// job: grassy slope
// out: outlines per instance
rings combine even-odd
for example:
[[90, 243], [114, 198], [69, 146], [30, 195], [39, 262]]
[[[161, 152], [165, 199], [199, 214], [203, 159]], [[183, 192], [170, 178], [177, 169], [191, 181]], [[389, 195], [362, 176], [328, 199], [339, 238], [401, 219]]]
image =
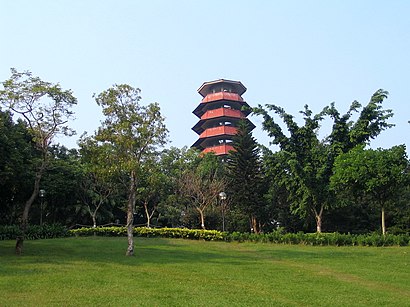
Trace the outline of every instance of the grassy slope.
[[20, 257], [13, 255], [13, 241], [0, 241], [0, 306], [43, 306], [47, 305], [82, 306], [90, 305], [133, 306], [368, 306], [410, 306], [410, 247], [371, 248], [367, 247], [325, 247], [291, 246], [265, 244], [209, 242], [169, 239], [136, 239], [136, 257], [125, 257], [126, 238], [89, 237], [31, 241], [25, 241], [25, 254]]

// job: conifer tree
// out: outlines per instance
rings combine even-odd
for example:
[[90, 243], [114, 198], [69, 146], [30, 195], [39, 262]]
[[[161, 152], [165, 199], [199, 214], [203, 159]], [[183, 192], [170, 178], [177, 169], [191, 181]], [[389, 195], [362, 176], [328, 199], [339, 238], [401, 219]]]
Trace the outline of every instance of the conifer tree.
[[257, 142], [253, 136], [249, 125], [247, 121], [241, 121], [238, 125], [238, 130], [233, 139], [233, 146], [235, 150], [230, 152], [227, 161], [229, 183], [228, 186], [228, 192], [232, 205], [233, 210], [239, 210], [248, 216], [252, 230], [256, 233], [260, 231], [261, 217], [263, 198], [262, 186], [263, 180], [261, 172], [261, 164], [259, 156], [259, 150]]

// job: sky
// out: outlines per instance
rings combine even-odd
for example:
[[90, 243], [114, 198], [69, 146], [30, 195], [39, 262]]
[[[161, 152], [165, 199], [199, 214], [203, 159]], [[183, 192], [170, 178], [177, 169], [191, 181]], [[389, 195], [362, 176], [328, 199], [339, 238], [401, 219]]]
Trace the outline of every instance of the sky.
[[[76, 136], [69, 138], [57, 138], [57, 142], [69, 148], [77, 147], [79, 136], [86, 131], [91, 135], [100, 125], [103, 115], [92, 96], [106, 90], [114, 84], [127, 84], [141, 89], [142, 104], [158, 102], [166, 119], [170, 143], [166, 146], [191, 146], [198, 137], [191, 129], [198, 120], [192, 113], [202, 99], [196, 90], [205, 82], [223, 78], [242, 82], [248, 90], [243, 96], [249, 105], [274, 104], [281, 106], [302, 125], [302, 118], [299, 112], [307, 104], [315, 115], [332, 102], [341, 113], [346, 113], [352, 101], [356, 100], [365, 105], [375, 91], [381, 88], [391, 93], [384, 104], [384, 108], [393, 110], [395, 116], [389, 120], [396, 126], [385, 131], [370, 144], [374, 148], [387, 148], [405, 143], [410, 148], [409, 100], [410, 76], [410, 1], [346, 0], [291, 0], [285, 1], [263, 0], [209, 0], [205, 1], [161, 0], [86, 0], [0, 0], [0, 26], [2, 30], [0, 41], [0, 82], [9, 79], [12, 67], [20, 71], [28, 70], [45, 81], [60, 83], [63, 89], [71, 89], [79, 102], [74, 110], [76, 119], [69, 124], [78, 132]], [[271, 140], [261, 128], [263, 120], [253, 115], [250, 120], [257, 126], [253, 134], [260, 143], [268, 145]], [[322, 138], [330, 133], [330, 124], [325, 121], [320, 131]]]

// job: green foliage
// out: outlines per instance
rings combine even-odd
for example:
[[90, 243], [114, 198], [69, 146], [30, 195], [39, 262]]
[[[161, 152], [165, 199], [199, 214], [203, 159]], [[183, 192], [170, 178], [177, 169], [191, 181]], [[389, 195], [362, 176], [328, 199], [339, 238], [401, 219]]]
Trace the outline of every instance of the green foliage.
[[26, 122], [31, 133], [34, 141], [38, 147], [43, 152], [47, 150], [53, 139], [57, 134], [71, 135], [75, 133], [67, 124], [67, 121], [73, 117], [72, 107], [77, 104], [77, 100], [73, 95], [72, 90], [63, 90], [59, 84], [54, 84], [43, 81], [38, 77], [33, 76], [30, 71], [19, 72], [15, 69], [11, 69], [12, 74], [10, 78], [2, 83], [4, 89], [0, 91], [0, 104], [23, 117]]
[[[283, 108], [273, 105], [259, 106], [253, 109], [254, 114], [263, 115], [263, 128], [272, 139], [271, 143], [279, 145], [281, 149], [284, 169], [283, 176], [278, 179], [281, 184], [285, 186], [288, 191], [292, 212], [302, 217], [312, 214], [316, 218], [317, 231], [321, 232], [322, 219], [324, 210], [332, 209], [344, 205], [335, 201], [333, 192], [329, 187], [329, 183], [335, 158], [340, 154], [348, 151], [357, 145], [366, 144], [386, 129], [392, 126], [386, 122], [393, 114], [391, 110], [383, 110], [382, 104], [388, 93], [379, 89], [371, 98], [370, 102], [362, 109], [356, 122], [352, 121], [350, 116], [362, 106], [355, 100], [346, 114], [340, 115], [333, 104], [323, 109], [320, 113], [314, 115], [307, 105], [301, 113], [304, 117], [304, 126], [299, 126], [291, 115], [286, 113]], [[326, 116], [331, 117], [334, 122], [330, 136], [320, 141], [318, 135], [320, 123]], [[268, 111], [272, 112], [281, 118], [289, 133], [289, 137], [284, 133], [281, 127]]]
[[164, 123], [165, 119], [161, 115], [160, 108], [158, 103], [151, 103], [145, 106], [140, 104], [140, 90], [125, 84], [120, 85], [115, 85], [95, 96], [96, 103], [102, 107], [105, 118], [101, 126], [95, 134], [94, 139], [98, 146], [105, 146], [109, 150], [104, 150], [107, 154], [104, 160], [104, 165], [106, 169], [122, 178], [126, 190], [127, 200], [127, 212], [128, 244], [127, 255], [133, 255], [133, 241], [132, 230], [139, 178], [143, 162], [148, 160], [157, 153], [157, 148], [164, 145], [167, 141], [168, 131]]
[[384, 210], [399, 205], [400, 197], [404, 192], [409, 183], [410, 178], [408, 173], [409, 163], [406, 154], [405, 145], [401, 146], [395, 146], [390, 149], [369, 149], [365, 150], [363, 146], [359, 146], [346, 153], [341, 155], [336, 158], [334, 166], [334, 173], [331, 178], [331, 187], [343, 201], [356, 201], [360, 203], [367, 203], [378, 208], [382, 211], [382, 232], [385, 233]]
[[162, 175], [164, 182], [161, 183], [164, 194], [157, 209], [158, 213], [158, 218], [157, 220], [160, 225], [173, 228], [183, 225], [187, 226], [197, 224], [197, 216], [193, 218], [194, 224], [190, 221], [186, 222], [188, 204], [186, 199], [180, 192], [180, 181], [184, 173], [191, 169], [196, 167], [200, 161], [199, 152], [197, 149], [184, 147], [182, 148], [171, 147], [162, 151], [158, 162], [157, 163]]
[[[30, 71], [20, 72], [14, 69], [11, 69], [12, 74], [10, 78], [2, 82], [3, 90], [0, 90], [0, 104], [23, 119], [26, 125], [36, 149], [41, 153], [41, 158], [32, 163], [35, 175], [31, 194], [25, 202], [21, 220], [22, 230], [27, 227], [29, 220], [29, 212], [37, 196], [40, 189], [40, 182], [49, 165], [49, 148], [52, 143], [54, 138], [58, 135], [65, 135], [69, 136], [75, 133], [68, 125], [68, 121], [73, 118], [73, 114], [72, 108], [76, 105], [77, 101], [71, 90], [63, 90], [59, 84], [53, 84], [49, 82], [42, 81], [39, 77], [34, 77]], [[24, 237], [24, 231], [20, 243], [21, 244], [16, 250], [21, 250]]]
[[193, 209], [197, 211], [202, 229], [205, 229], [205, 216], [208, 209], [212, 206], [216, 205], [219, 197], [219, 193], [225, 189], [224, 168], [220, 159], [212, 153], [208, 153], [199, 157], [186, 171], [182, 173], [178, 181], [178, 191], [184, 204], [186, 204], [187, 209]]
[[260, 150], [256, 141], [252, 134], [250, 126], [248, 122], [243, 120], [239, 122], [237, 132], [233, 139], [232, 144], [235, 150], [230, 152], [227, 158], [227, 175], [228, 179], [227, 190], [230, 202], [230, 210], [239, 210], [249, 217], [249, 223], [255, 232], [260, 232], [259, 225], [263, 223], [266, 216], [264, 210], [263, 196], [264, 192], [262, 164], [259, 155]]
[[61, 223], [65, 225], [70, 225], [83, 221], [76, 215], [76, 206], [80, 197], [80, 186], [83, 172], [78, 152], [75, 148], [70, 150], [63, 146], [57, 145], [49, 147], [50, 157], [50, 161], [47, 173], [44, 176], [40, 187], [46, 191], [43, 201], [38, 198], [32, 209], [32, 222], [38, 222], [40, 213], [39, 211], [40, 203], [43, 202], [43, 221], [47, 223]]
[[[214, 230], [201, 230], [197, 229], [177, 228], [158, 228], [138, 227], [134, 227], [134, 235], [141, 237], [158, 237], [171, 238], [198, 239], [210, 241], [223, 240], [224, 236], [224, 233]], [[88, 236], [92, 235], [107, 236], [127, 236], [127, 227], [118, 227], [112, 226], [114, 227], [81, 228], [69, 230], [70, 234], [77, 236]]]
[[388, 97], [388, 92], [381, 89], [378, 89], [372, 96], [370, 102], [360, 111], [359, 118], [355, 121], [351, 120], [352, 115], [358, 112], [360, 107], [363, 107], [359, 102], [355, 101], [351, 104], [349, 110], [346, 114], [342, 115], [338, 112], [333, 103], [328, 107], [324, 108], [323, 113], [331, 117], [334, 122], [331, 133], [326, 141], [331, 145], [333, 153], [336, 154], [344, 153], [360, 144], [367, 144], [371, 139], [375, 138], [383, 131], [395, 125], [387, 123], [387, 120], [393, 116], [393, 113], [391, 109], [383, 109], [382, 105], [384, 100]]
[[[280, 229], [267, 233], [259, 233], [261, 234], [234, 232], [230, 233], [213, 230], [205, 230], [181, 228], [159, 228], [135, 227], [134, 232], [135, 236], [144, 237], [181, 238], [186, 239], [233, 242], [253, 242], [283, 244], [295, 244], [319, 246], [408, 246], [410, 243], [410, 236], [407, 234], [395, 235], [389, 234], [385, 236], [375, 233], [361, 235], [334, 233], [305, 233], [301, 232], [295, 233], [287, 233]], [[114, 227], [81, 228], [69, 230], [69, 234], [77, 236], [89, 236], [93, 235], [104, 236], [126, 236], [127, 232], [126, 227]]]
[[410, 236], [405, 234], [399, 235], [393, 235], [389, 234], [385, 236], [375, 233], [363, 235], [357, 235], [336, 233], [305, 233], [301, 232], [295, 233], [284, 233], [281, 229], [270, 233], [262, 234], [255, 234], [234, 232], [226, 235], [224, 239], [227, 241], [250, 242], [285, 244], [297, 244], [319, 246], [408, 246], [410, 243]]
[[139, 103], [141, 98], [139, 95], [140, 91], [138, 88], [134, 88], [128, 85], [123, 84], [121, 85], [116, 85], [101, 93], [95, 97], [97, 104], [102, 107], [105, 118], [95, 137], [98, 142], [112, 145], [112, 163], [111, 167], [115, 168], [119, 171], [127, 171], [134, 170], [139, 167], [139, 163], [148, 155], [155, 152], [157, 147], [165, 144], [167, 140], [167, 135], [168, 131], [165, 126], [163, 117], [160, 112], [160, 108], [158, 103], [151, 103], [145, 106]]
[[363, 146], [359, 146], [345, 154], [341, 155], [337, 157], [334, 165], [334, 174], [331, 179], [332, 188], [349, 192], [344, 195], [351, 195], [360, 196], [361, 193], [373, 195], [378, 199], [387, 200], [397, 194], [397, 189], [401, 189], [408, 181], [406, 171], [409, 165], [406, 154], [405, 145], [395, 146], [390, 149], [364, 149]]
[[[44, 223], [42, 226], [36, 225], [29, 225], [26, 231], [25, 235], [25, 239], [29, 240], [44, 239], [59, 238], [71, 236], [68, 230], [66, 227], [59, 224], [53, 224], [49, 225]], [[0, 226], [0, 240], [13, 240], [17, 237], [22, 235], [22, 231], [18, 225], [12, 225], [8, 226]]]
[[111, 158], [112, 152], [111, 144], [101, 144], [94, 138], [83, 134], [80, 139], [79, 143], [80, 149], [82, 175], [80, 181], [79, 195], [80, 203], [77, 208], [77, 211], [86, 213], [92, 220], [93, 225], [97, 226], [97, 220], [100, 222], [107, 218], [112, 218], [111, 212], [115, 204], [114, 197], [118, 194], [120, 177], [117, 172], [114, 172], [111, 166], [107, 166], [107, 158]]
[[29, 196], [32, 183], [34, 176], [34, 169], [33, 165], [38, 157], [38, 153], [34, 148], [31, 135], [23, 121], [19, 120], [15, 123], [9, 111], [2, 112], [0, 108], [0, 224], [12, 224], [17, 222], [18, 218], [22, 211], [23, 204]]

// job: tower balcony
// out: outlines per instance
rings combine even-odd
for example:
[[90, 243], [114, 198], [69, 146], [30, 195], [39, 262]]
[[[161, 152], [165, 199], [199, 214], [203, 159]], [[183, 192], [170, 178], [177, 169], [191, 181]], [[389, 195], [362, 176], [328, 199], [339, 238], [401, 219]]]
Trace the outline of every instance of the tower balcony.
[[209, 127], [214, 127], [220, 125], [231, 126], [237, 126], [237, 122], [241, 120], [246, 120], [250, 123], [252, 130], [255, 126], [248, 120], [247, 120], [246, 116], [242, 111], [233, 109], [223, 108], [209, 110], [203, 114], [201, 118], [195, 125], [192, 129], [194, 131], [198, 134], [200, 134], [205, 131]]
[[[242, 101], [236, 100], [227, 100], [221, 99], [223, 100], [219, 100], [209, 101], [205, 103], [201, 102], [195, 109], [193, 112], [197, 117], [201, 118], [206, 112], [211, 111], [212, 111], [223, 108], [233, 110], [240, 110], [245, 116], [249, 115], [251, 111], [249, 106], [245, 101], [241, 100]], [[247, 108], [245, 110], [241, 110], [244, 106], [245, 107]]]
[[212, 152], [216, 155], [225, 155], [229, 154], [229, 151], [234, 151], [234, 147], [232, 145], [222, 144], [223, 145], [219, 145], [211, 147], [206, 148], [201, 152], [205, 154], [211, 152]]
[[237, 129], [236, 127], [226, 126], [219, 126], [217, 127], [209, 128], [200, 134], [199, 138], [202, 139], [206, 138], [211, 137], [226, 135], [234, 135], [237, 133]]
[[243, 101], [243, 99], [240, 95], [236, 93], [226, 92], [215, 92], [217, 93], [212, 93], [208, 94], [202, 99], [201, 103], [205, 103], [213, 101], [223, 100], [238, 101]]
[[236, 110], [227, 108], [219, 108], [217, 109], [209, 110], [204, 113], [201, 117], [201, 120], [214, 119], [212, 118], [223, 117], [230, 117], [243, 119], [245, 116], [240, 110]]

